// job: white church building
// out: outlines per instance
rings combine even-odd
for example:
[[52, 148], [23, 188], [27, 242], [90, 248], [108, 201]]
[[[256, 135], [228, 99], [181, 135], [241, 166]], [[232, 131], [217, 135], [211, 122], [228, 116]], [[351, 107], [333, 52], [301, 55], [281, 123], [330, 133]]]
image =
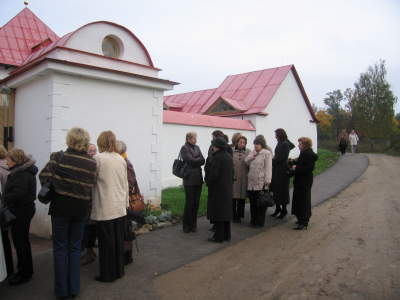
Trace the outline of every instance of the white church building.
[[[128, 145], [127, 154], [135, 169], [142, 194], [155, 204], [160, 204], [162, 188], [180, 185], [182, 180], [172, 175], [172, 164], [185, 140], [185, 136], [188, 131], [198, 132], [198, 144], [206, 157], [213, 130], [219, 129], [229, 136], [238, 131], [242, 132], [251, 143], [257, 134], [263, 134], [267, 139], [268, 144], [275, 148], [274, 130], [283, 127], [294, 144], [299, 136], [307, 136], [317, 143], [316, 118], [294, 65], [230, 76], [215, 89], [164, 97], [164, 91], [171, 90], [178, 83], [157, 77], [160, 70], [155, 67], [146, 48], [130, 30], [117, 24], [104, 21], [90, 23], [60, 38], [34, 14], [27, 7], [0, 29], [0, 87], [5, 86], [11, 89], [10, 94], [0, 94], [0, 143], [8, 149], [19, 148], [37, 160], [37, 168], [42, 169], [52, 152], [66, 149], [65, 137], [68, 130], [74, 126], [80, 126], [88, 130], [94, 144], [102, 131], [111, 130]], [[47, 207], [36, 201], [37, 212], [31, 224], [31, 232], [40, 236], [51, 237], [50, 218]], [[299, 151], [293, 150], [291, 156], [296, 157]]]

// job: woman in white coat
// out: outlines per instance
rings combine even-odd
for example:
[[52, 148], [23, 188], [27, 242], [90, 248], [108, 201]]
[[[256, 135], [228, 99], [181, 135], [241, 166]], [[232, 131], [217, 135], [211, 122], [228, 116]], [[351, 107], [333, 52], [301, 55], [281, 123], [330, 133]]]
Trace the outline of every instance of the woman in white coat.
[[350, 136], [349, 134], [349, 139], [352, 152], [352, 155], [354, 155], [356, 150], [356, 147], [358, 143], [359, 139], [357, 135], [354, 130], [352, 130]]
[[91, 219], [96, 221], [98, 237], [99, 253], [100, 275], [95, 277], [95, 280], [103, 282], [111, 282], [124, 276], [124, 236], [126, 209], [129, 205], [129, 190], [127, 174], [127, 165], [123, 157], [119, 154], [119, 150], [115, 134], [111, 131], [103, 131], [99, 136], [97, 140], [98, 149], [100, 153], [93, 157], [97, 164], [96, 173], [96, 178], [92, 195], [93, 202], [92, 207]]
[[267, 207], [257, 207], [257, 200], [260, 193], [263, 189], [268, 189], [271, 182], [272, 172], [272, 155], [270, 151], [268, 151], [265, 139], [261, 138], [256, 138], [254, 141], [254, 150], [246, 157], [245, 162], [249, 166], [248, 179], [248, 192], [250, 203], [251, 222], [248, 226], [255, 228], [260, 228], [264, 226], [265, 218]]

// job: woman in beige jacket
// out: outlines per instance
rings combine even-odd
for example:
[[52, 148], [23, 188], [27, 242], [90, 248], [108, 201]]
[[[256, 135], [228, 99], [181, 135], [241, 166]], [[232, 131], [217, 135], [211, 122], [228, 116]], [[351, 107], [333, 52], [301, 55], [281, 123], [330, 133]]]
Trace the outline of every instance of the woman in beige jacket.
[[233, 150], [233, 160], [235, 169], [236, 179], [233, 185], [233, 197], [232, 201], [233, 217], [233, 223], [241, 223], [241, 218], [244, 218], [245, 206], [245, 200], [248, 196], [247, 190], [248, 178], [247, 180], [248, 168], [245, 159], [251, 151], [251, 149], [246, 148], [247, 142], [247, 137], [241, 136], [236, 139], [236, 144]]
[[98, 149], [100, 153], [93, 157], [97, 164], [96, 173], [96, 178], [92, 195], [93, 202], [92, 207], [91, 219], [96, 220], [98, 237], [99, 253], [100, 275], [95, 277], [95, 280], [105, 282], [111, 282], [124, 276], [124, 223], [126, 214], [126, 209], [129, 205], [129, 190], [127, 174], [127, 165], [123, 157], [120, 155], [115, 135], [112, 131], [104, 131], [99, 136], [97, 140]]
[[268, 189], [272, 175], [272, 156], [270, 151], [266, 150], [267, 147], [265, 139], [261, 138], [256, 138], [254, 141], [254, 150], [246, 157], [245, 162], [249, 166], [248, 179], [248, 190], [250, 205], [251, 220], [248, 226], [255, 228], [260, 228], [264, 226], [265, 218], [267, 207], [257, 207], [257, 200], [260, 193], [263, 189]]

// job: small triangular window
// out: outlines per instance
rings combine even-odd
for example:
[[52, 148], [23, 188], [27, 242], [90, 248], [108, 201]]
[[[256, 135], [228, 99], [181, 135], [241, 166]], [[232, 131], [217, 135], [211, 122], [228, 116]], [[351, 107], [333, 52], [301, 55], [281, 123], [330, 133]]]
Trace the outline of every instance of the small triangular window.
[[234, 108], [226, 102], [225, 101], [221, 101], [212, 111], [211, 113], [218, 113], [223, 112], [236, 111], [236, 109]]

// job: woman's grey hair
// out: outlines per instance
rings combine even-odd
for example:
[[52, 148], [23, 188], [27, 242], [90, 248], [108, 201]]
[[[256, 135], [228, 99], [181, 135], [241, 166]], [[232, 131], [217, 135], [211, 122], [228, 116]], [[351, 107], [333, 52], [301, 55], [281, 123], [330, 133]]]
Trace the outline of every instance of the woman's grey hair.
[[125, 143], [123, 141], [119, 140], [118, 139], [117, 144], [118, 148], [120, 149], [120, 153], [125, 153], [127, 151], [127, 147]]

